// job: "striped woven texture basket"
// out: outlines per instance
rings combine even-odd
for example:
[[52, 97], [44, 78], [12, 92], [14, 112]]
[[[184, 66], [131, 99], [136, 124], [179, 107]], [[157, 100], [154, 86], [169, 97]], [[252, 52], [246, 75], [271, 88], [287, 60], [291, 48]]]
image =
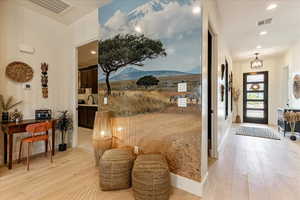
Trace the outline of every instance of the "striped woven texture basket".
[[132, 174], [132, 182], [133, 186], [134, 196], [136, 200], [168, 200], [169, 198], [171, 186], [170, 185], [170, 175], [168, 165], [166, 159], [162, 155], [156, 154], [152, 154], [148, 155], [142, 155], [138, 156], [135, 162]]
[[132, 153], [128, 150], [124, 149], [112, 149], [104, 152], [104, 153], [100, 160], [100, 186], [103, 191], [109, 191], [114, 190], [127, 189], [131, 187], [131, 173], [133, 165], [133, 157]]

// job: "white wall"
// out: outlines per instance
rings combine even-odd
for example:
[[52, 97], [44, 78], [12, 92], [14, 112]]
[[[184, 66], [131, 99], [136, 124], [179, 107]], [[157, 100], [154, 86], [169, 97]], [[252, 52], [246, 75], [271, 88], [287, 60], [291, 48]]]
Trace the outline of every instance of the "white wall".
[[[72, 34], [67, 26], [53, 20], [48, 17], [39, 14], [23, 7], [14, 1], [5, 0], [0, 2], [0, 23], [1, 27], [0, 44], [0, 92], [6, 97], [13, 96], [17, 101], [21, 100], [24, 102], [17, 108], [23, 112], [25, 119], [34, 118], [34, 112], [36, 109], [51, 108], [54, 112], [71, 108], [70, 102], [72, 102], [72, 94], [71, 69], [70, 50], [72, 39]], [[22, 84], [14, 82], [9, 79], [5, 76], [5, 68], [11, 61], [22, 61], [30, 65], [34, 71], [34, 78], [30, 82], [32, 89], [27, 91], [22, 88]], [[48, 74], [49, 84], [49, 98], [45, 100], [42, 96], [41, 85], [41, 76], [40, 63], [45, 62], [49, 64], [49, 70]], [[26, 44], [36, 49], [34, 54], [25, 54], [20, 52], [18, 46], [21, 44]], [[16, 143], [14, 151], [18, 150], [18, 143]], [[36, 147], [35, 150], [39, 151], [42, 150]]]
[[211, 28], [215, 36], [215, 42], [216, 46], [214, 46], [217, 55], [216, 55], [213, 65], [214, 65], [213, 72], [216, 76], [212, 78], [214, 83], [213, 88], [214, 96], [216, 96], [214, 104], [214, 113], [217, 117], [217, 120], [215, 122], [215, 132], [217, 133], [217, 137], [214, 145], [219, 148], [223, 142], [226, 134], [229, 130], [231, 126], [232, 118], [230, 104], [230, 94], [229, 97], [229, 115], [227, 120], [225, 120], [225, 100], [223, 103], [221, 100], [221, 84], [225, 84], [224, 80], [221, 80], [221, 64], [225, 64], [225, 57], [229, 64], [229, 74], [232, 69], [232, 61], [224, 39], [222, 33], [222, 25], [220, 24], [220, 20], [215, 0], [203, 0], [203, 32], [203, 70], [202, 74], [203, 96], [202, 102], [203, 102], [202, 110], [203, 114], [202, 127], [203, 125], [202, 134], [203, 132], [202, 141], [202, 153], [201, 164], [202, 166], [201, 173], [203, 177], [208, 172], [207, 163], [207, 94], [207, 55], [207, 46], [208, 31], [209, 25]]
[[292, 92], [293, 85], [292, 81], [295, 74], [300, 74], [300, 41], [299, 41], [296, 43], [285, 53], [284, 58], [284, 66], [288, 66], [289, 68], [289, 86], [290, 84], [289, 91], [289, 103], [291, 107], [294, 107], [300, 109], [300, 99], [295, 99]]
[[255, 58], [252, 58], [247, 60], [234, 62], [234, 66], [233, 75], [234, 79], [233, 82], [235, 88], [239, 88], [241, 91], [241, 95], [239, 101], [239, 113], [243, 120], [243, 98], [242, 94], [243, 90], [243, 74], [245, 73], [263, 71], [268, 71], [269, 77], [269, 115], [268, 113], [269, 119], [269, 124], [276, 125], [277, 123], [277, 108], [284, 106], [283, 100], [281, 97], [282, 89], [281, 91], [282, 83], [282, 69], [284, 66], [283, 59], [284, 59], [283, 55], [278, 55], [271, 57], [261, 57], [264, 62], [264, 67], [257, 70], [251, 69], [250, 65], [250, 61]]
[[73, 42], [72, 40], [73, 46], [74, 46], [78, 47], [88, 43], [99, 39], [99, 32], [98, 13], [98, 9], [95, 9], [94, 11], [87, 15], [83, 17], [71, 25], [70, 27], [73, 33]]

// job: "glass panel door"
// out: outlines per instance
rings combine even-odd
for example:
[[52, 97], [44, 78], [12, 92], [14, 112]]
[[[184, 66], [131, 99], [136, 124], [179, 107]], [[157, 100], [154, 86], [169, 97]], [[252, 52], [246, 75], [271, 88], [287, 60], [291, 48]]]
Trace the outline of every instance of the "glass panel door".
[[243, 116], [244, 122], [253, 123], [260, 123], [267, 124], [268, 122], [268, 72], [259, 72], [255, 73], [245, 73], [243, 79]]

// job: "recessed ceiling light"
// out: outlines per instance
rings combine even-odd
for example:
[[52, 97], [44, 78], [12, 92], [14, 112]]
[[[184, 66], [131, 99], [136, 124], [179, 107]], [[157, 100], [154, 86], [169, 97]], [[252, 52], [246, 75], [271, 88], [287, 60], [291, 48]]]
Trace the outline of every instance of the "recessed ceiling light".
[[278, 4], [274, 3], [270, 4], [267, 8], [267, 10], [272, 10], [277, 8], [278, 6]]
[[259, 45], [255, 48], [260, 49], [263, 47], [260, 45]]
[[137, 26], [134, 28], [136, 32], [141, 33], [142, 31], [141, 27]]
[[93, 50], [89, 52], [94, 55], [98, 53], [97, 52]]
[[259, 33], [261, 36], [266, 35], [269, 33], [267, 31], [262, 31]]
[[201, 12], [201, 8], [199, 6], [195, 6], [194, 8], [193, 6], [193, 14], [199, 14]]

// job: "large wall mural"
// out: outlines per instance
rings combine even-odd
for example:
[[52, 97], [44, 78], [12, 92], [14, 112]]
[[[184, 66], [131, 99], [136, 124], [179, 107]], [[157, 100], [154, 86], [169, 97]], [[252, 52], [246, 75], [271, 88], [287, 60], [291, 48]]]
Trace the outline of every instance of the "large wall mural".
[[[114, 112], [114, 136], [117, 140], [116, 145], [121, 146], [138, 146], [143, 153], [160, 152], [166, 156], [172, 173], [201, 182], [200, 172], [201, 129], [201, 23], [200, 1], [188, 0], [133, 0], [127, 1], [113, 0], [99, 9], [100, 32], [99, 61], [99, 95], [100, 109], [108, 109]], [[186, 90], [178, 91], [178, 83], [186, 83]], [[187, 107], [179, 107], [178, 101], [183, 101], [182, 106], [186, 103]], [[104, 104], [106, 98], [108, 98], [108, 105]]]

